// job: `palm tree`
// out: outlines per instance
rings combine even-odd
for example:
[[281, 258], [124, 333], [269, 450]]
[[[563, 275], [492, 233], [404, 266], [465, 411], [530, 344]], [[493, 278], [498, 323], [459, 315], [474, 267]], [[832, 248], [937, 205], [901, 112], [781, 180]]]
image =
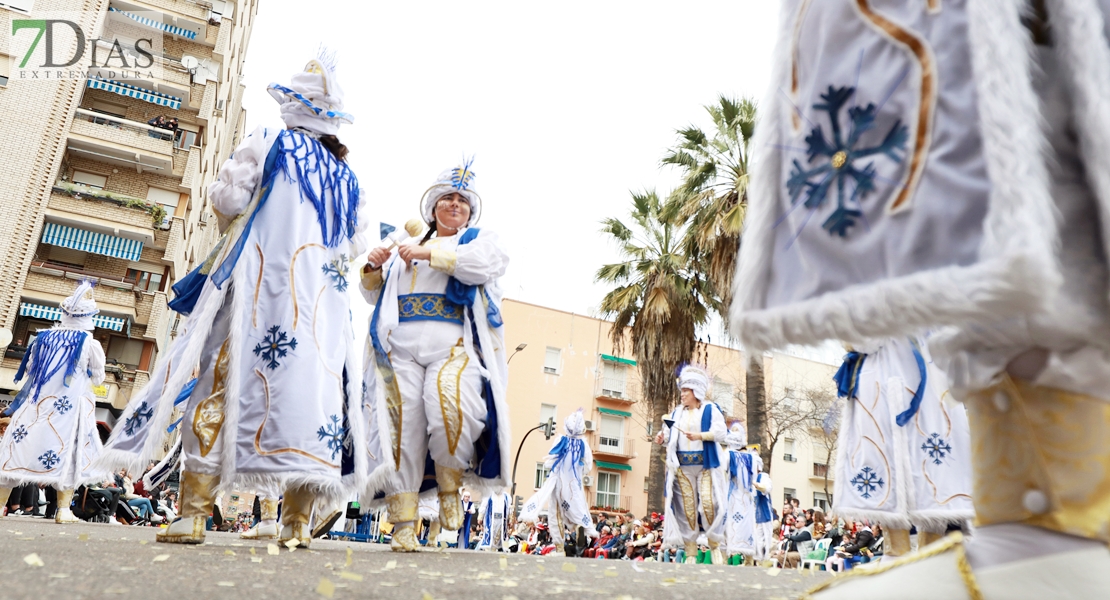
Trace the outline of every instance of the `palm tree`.
[[[679, 139], [662, 160], [662, 164], [676, 166], [683, 171], [682, 183], [664, 211], [668, 219], [677, 218], [686, 223], [683, 247], [697, 271], [704, 273], [711, 291], [709, 304], [727, 324], [736, 260], [747, 204], [751, 142], [756, 120], [756, 104], [751, 98], [735, 99], [720, 95], [716, 104], [705, 106], [714, 126], [710, 134], [693, 125], [677, 131]], [[770, 471], [770, 448], [766, 442], [767, 418], [768, 412], [762, 355], [748, 356], [746, 394], [746, 412], [749, 443], [761, 443], [764, 462]]]
[[[675, 375], [678, 366], [690, 360], [696, 348], [696, 328], [707, 320], [708, 310], [705, 302], [709, 291], [706, 280], [692, 267], [683, 245], [683, 228], [680, 220], [664, 214], [664, 204], [654, 191], [632, 194], [633, 206], [630, 214], [635, 230], [614, 217], [604, 220], [602, 232], [613, 237], [619, 246], [623, 262], [605, 265], [598, 270], [595, 280], [615, 286], [602, 299], [601, 312], [614, 320], [609, 336], [619, 352], [629, 341], [641, 375], [643, 398], [647, 402], [653, 431], [660, 431], [663, 417], [678, 400]], [[662, 512], [665, 481], [664, 447], [652, 443], [649, 465], [648, 506], [651, 511]]]

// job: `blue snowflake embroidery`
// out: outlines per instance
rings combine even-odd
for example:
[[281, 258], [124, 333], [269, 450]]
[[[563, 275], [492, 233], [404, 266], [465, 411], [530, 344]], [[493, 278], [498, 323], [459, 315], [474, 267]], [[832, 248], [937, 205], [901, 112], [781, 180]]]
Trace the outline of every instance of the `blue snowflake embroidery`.
[[61, 460], [54, 450], [47, 450], [45, 453], [38, 457], [38, 459], [45, 469], [53, 469]]
[[275, 325], [267, 330], [267, 334], [264, 338], [263, 342], [256, 345], [253, 351], [256, 356], [261, 356], [267, 363], [267, 367], [272, 370], [281, 365], [277, 359], [285, 357], [290, 349], [295, 350], [297, 345], [297, 340], [294, 338], [288, 338], [287, 332], [281, 332], [279, 325]]
[[[840, 111], [856, 91], [855, 87], [829, 87], [828, 91], [819, 97], [825, 102], [814, 104], [813, 109], [827, 111], [833, 140], [827, 140], [821, 125], [816, 125], [805, 139], [809, 164], [820, 163], [806, 170], [796, 158], [786, 185], [792, 204], [796, 204], [805, 191], [805, 207], [812, 210], [823, 206], [828, 198], [829, 191], [835, 184], [837, 192], [837, 207], [821, 226], [831, 234], [846, 238], [848, 230], [863, 215], [859, 204], [875, 190], [876, 169], [873, 162], [859, 163], [872, 156], [881, 154], [900, 164], [908, 137], [908, 128], [898, 120], [891, 127], [880, 144], [869, 147], [860, 147], [860, 137], [873, 127], [878, 109], [873, 103], [864, 107], [854, 106], [847, 109], [850, 127], [846, 137], [841, 129]], [[855, 184], [849, 196], [846, 188], [850, 180]]]
[[14, 430], [12, 436], [15, 443], [21, 442], [27, 435], [27, 430], [26, 426], [21, 424]]
[[330, 415], [331, 422], [321, 426], [317, 432], [319, 441], [327, 440], [327, 447], [332, 451], [331, 458], [334, 460], [336, 456], [344, 446], [347, 430], [340, 425], [340, 418], [335, 415]]
[[743, 514], [739, 512], [735, 512], [732, 516], [733, 521], [738, 524], [742, 522], [744, 518]]
[[929, 454], [929, 458], [933, 459], [933, 463], [938, 465], [942, 464], [944, 458], [952, 452], [951, 446], [936, 433], [934, 433], [922, 444], [921, 449]]
[[134, 436], [142, 425], [144, 421], [152, 418], [153, 414], [153, 408], [148, 406], [148, 402], [144, 400], [130, 417], [125, 420], [125, 433], [129, 436]]
[[57, 412], [64, 415], [66, 413], [72, 408], [72, 403], [69, 401], [68, 396], [63, 396], [56, 399], [53, 405]]
[[568, 501], [564, 500], [563, 500], [560, 505], [563, 511], [565, 512], [569, 512], [571, 507]]
[[883, 487], [884, 482], [870, 466], [864, 466], [861, 471], [850, 480], [850, 483], [856, 486], [857, 491], [860, 492], [863, 498], [870, 498], [872, 492], [874, 492], [879, 488]]
[[336, 290], [340, 292], [345, 292], [348, 286], [347, 276], [349, 271], [348, 260], [344, 253], [339, 259], [334, 259], [322, 266], [323, 273], [332, 279]]

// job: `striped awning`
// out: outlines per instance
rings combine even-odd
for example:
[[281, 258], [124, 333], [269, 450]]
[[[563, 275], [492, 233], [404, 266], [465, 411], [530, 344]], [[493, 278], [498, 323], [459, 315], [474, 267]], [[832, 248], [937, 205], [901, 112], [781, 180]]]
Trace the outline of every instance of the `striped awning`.
[[599, 407], [598, 409], [599, 413], [609, 415], [627, 418], [633, 417], [631, 412]]
[[143, 246], [143, 242], [110, 235], [97, 233], [85, 230], [48, 222], [43, 226], [42, 243], [133, 261], [140, 261]]
[[99, 89], [124, 96], [137, 99], [176, 110], [180, 109], [182, 102], [181, 98], [153, 91], [116, 81], [97, 77], [88, 80], [87, 87], [94, 89]]
[[185, 37], [191, 40], [196, 40], [197, 32], [164, 23], [163, 22], [151, 19], [132, 13], [109, 7], [109, 11], [118, 13], [127, 17], [145, 26], [153, 28], [174, 35]]
[[599, 469], [615, 470], [624, 471], [631, 471], [632, 467], [627, 464], [614, 463], [597, 460], [594, 460], [595, 463]]
[[[34, 318], [53, 321], [60, 321], [62, 317], [62, 312], [60, 307], [51, 307], [25, 302], [20, 304], [19, 315]], [[95, 315], [93, 318], [93, 323], [95, 327], [117, 331], [122, 331], [126, 321], [125, 319], [100, 315]]]

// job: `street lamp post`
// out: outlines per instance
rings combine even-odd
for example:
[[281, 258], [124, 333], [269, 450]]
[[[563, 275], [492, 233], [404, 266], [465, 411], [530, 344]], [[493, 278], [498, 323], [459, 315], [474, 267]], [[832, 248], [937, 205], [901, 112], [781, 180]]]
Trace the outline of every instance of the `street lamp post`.
[[523, 350], [527, 347], [527, 343], [520, 343], [516, 348], [512, 355], [507, 359], [506, 364], [508, 364], [516, 354]]
[[515, 505], [516, 498], [515, 491], [517, 486], [516, 481], [516, 473], [519, 460], [519, 456], [525, 442], [530, 434], [531, 433], [545, 427], [545, 424], [541, 424], [527, 431], [518, 448], [514, 461], [512, 473], [512, 478], [511, 495]]

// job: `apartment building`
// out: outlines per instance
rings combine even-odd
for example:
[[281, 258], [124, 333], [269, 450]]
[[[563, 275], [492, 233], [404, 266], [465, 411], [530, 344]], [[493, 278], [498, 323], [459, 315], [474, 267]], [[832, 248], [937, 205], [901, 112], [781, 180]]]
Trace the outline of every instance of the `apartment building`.
[[[0, 38], [0, 231], [0, 325], [13, 333], [0, 364], [0, 394], [13, 395], [15, 370], [36, 333], [60, 319], [58, 302], [71, 293], [80, 279], [96, 279], [95, 296], [100, 309], [92, 336], [103, 345], [108, 361], [106, 383], [98, 389], [98, 421], [106, 434], [134, 391], [146, 384], [150, 368], [174, 338], [177, 316], [166, 307], [171, 285], [204, 259], [219, 237], [205, 189], [244, 133], [241, 74], [258, 0], [0, 0], [0, 31], [13, 32], [12, 20], [66, 17], [83, 31], [85, 52], [70, 70], [76, 77], [38, 81], [18, 72], [23, 59], [16, 53], [14, 33]], [[104, 66], [103, 57], [114, 52], [136, 64], [146, 50], [153, 67], [126, 74]], [[158, 118], [176, 119], [176, 130], [150, 124]], [[154, 52], [141, 40], [157, 39]]]
[[[502, 308], [506, 324], [506, 344], [510, 354], [508, 395], [514, 447], [516, 495], [526, 498], [541, 487], [548, 474], [542, 462], [555, 439], [545, 441], [540, 424], [554, 418], [557, 436], [568, 414], [583, 407], [588, 429], [586, 440], [592, 450], [594, 462], [584, 483], [591, 508], [631, 510], [637, 517], [646, 514], [648, 470], [652, 435], [649, 410], [641, 391], [636, 361], [626, 352], [617, 352], [610, 341], [611, 322], [512, 300], [506, 300]], [[824, 486], [828, 460], [820, 432], [803, 426], [782, 437], [775, 448], [771, 468], [777, 506], [787, 497], [798, 497], [804, 506], [828, 506]], [[811, 389], [826, 389], [835, 394], [832, 365], [777, 352], [764, 356], [766, 389], [772, 398], [785, 403]], [[713, 377], [711, 398], [729, 414], [744, 421], [745, 360], [741, 351], [711, 344], [704, 348], [704, 356]]]

